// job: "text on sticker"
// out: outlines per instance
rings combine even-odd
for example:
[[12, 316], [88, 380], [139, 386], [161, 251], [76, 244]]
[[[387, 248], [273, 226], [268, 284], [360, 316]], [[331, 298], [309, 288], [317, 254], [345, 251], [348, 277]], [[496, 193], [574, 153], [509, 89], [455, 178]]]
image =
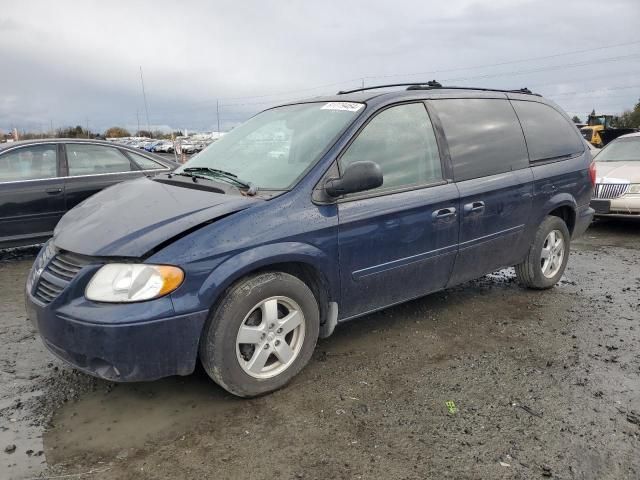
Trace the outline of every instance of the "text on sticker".
[[321, 109], [326, 110], [335, 110], [355, 112], [364, 107], [364, 105], [359, 103], [349, 102], [330, 102], [321, 107]]

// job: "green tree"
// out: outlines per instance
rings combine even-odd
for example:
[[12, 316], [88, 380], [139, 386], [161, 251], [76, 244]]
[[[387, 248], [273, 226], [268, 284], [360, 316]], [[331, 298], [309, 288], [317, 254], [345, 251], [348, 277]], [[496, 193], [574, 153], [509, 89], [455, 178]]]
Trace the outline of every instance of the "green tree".
[[579, 124], [577, 123], [582, 123], [581, 119], [576, 115], [574, 115], [572, 119], [573, 122]]
[[140, 137], [145, 137], [152, 138], [152, 132], [144, 130], [140, 130], [136, 132], [135, 136]]
[[634, 107], [633, 110], [627, 110], [623, 112], [620, 116], [615, 117], [615, 126], [623, 128], [640, 128], [640, 98], [638, 102]]

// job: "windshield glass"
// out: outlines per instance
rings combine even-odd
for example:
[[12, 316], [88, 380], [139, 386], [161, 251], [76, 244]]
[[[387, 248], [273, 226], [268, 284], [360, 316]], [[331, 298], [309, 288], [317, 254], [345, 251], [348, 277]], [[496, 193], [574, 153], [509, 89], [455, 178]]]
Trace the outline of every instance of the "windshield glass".
[[285, 190], [291, 187], [296, 181], [318, 158], [324, 150], [330, 146], [336, 137], [364, 108], [364, 104], [347, 102], [322, 102], [283, 106], [262, 112], [222, 137], [178, 169], [176, 174], [190, 168], [202, 167], [230, 172], [243, 182], [252, 184], [261, 189]]
[[640, 137], [629, 137], [631, 138], [618, 139], [604, 147], [601, 152], [594, 158], [599, 162], [640, 161]]

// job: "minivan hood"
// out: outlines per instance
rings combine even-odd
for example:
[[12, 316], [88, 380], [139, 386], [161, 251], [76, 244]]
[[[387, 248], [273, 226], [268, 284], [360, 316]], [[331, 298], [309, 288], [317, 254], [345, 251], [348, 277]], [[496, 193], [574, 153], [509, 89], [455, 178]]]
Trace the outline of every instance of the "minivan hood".
[[171, 185], [151, 180], [147, 177], [117, 184], [94, 195], [65, 214], [55, 229], [54, 243], [57, 248], [84, 255], [101, 256], [141, 257], [158, 245], [188, 230], [221, 217], [257, 204], [263, 200]]
[[634, 183], [640, 183], [640, 161], [616, 162], [598, 162], [596, 157], [596, 174], [598, 183], [619, 183], [619, 181]]

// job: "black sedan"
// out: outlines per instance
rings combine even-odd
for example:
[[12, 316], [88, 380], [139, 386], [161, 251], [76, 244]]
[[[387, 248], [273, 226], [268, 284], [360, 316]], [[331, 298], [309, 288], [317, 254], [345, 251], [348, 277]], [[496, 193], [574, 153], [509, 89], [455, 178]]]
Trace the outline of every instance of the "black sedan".
[[150, 153], [104, 141], [71, 139], [44, 139], [0, 144], [0, 248], [40, 243], [52, 235], [55, 226], [64, 213], [88, 197], [101, 190], [116, 183], [146, 175], [150, 176], [172, 170], [179, 164]]

